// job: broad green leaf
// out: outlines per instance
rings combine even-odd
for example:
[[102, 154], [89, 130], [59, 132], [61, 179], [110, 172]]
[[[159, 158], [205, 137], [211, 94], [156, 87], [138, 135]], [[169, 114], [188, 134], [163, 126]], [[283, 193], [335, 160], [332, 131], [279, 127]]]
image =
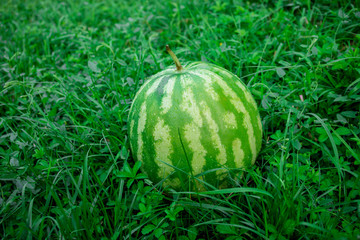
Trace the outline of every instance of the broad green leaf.
[[98, 67], [97, 65], [99, 64], [97, 62], [93, 60], [89, 60], [88, 62], [88, 66], [92, 71], [96, 73], [100, 73], [101, 71]]
[[128, 151], [126, 147], [122, 147], [120, 151], [120, 158], [124, 160], [127, 159], [128, 155]]
[[333, 136], [333, 137], [335, 144], [339, 146], [340, 144], [341, 146], [341, 141], [340, 140], [337, 136]]
[[343, 111], [345, 112], [341, 112], [341, 116], [342, 115], [345, 117], [352, 118], [356, 118], [356, 117], [359, 113], [360, 112], [352, 111]]
[[318, 139], [320, 143], [321, 142], [325, 142], [328, 138], [328, 135], [324, 134], [321, 134]]
[[133, 177], [131, 173], [126, 172], [122, 171], [120, 171], [116, 173], [116, 176], [122, 178], [129, 178]]
[[283, 228], [284, 234], [288, 235], [292, 235], [295, 229], [296, 225], [296, 224], [295, 220], [291, 219], [290, 219], [286, 220], [286, 221]]
[[333, 100], [335, 101], [333, 102], [346, 102], [350, 100], [348, 96], [339, 96]]
[[273, 138], [271, 139], [278, 140], [283, 138], [283, 132], [282, 134], [281, 130], [277, 130], [277, 131], [269, 137]]
[[225, 234], [236, 235], [237, 233], [234, 229], [234, 228], [229, 225], [221, 224], [222, 225], [218, 225], [217, 224], [216, 229], [219, 233]]
[[339, 136], [347, 135], [351, 134], [351, 132], [348, 128], [342, 127], [339, 128], [335, 130], [337, 134], [341, 135]]
[[144, 213], [147, 211], [146, 206], [142, 203], [140, 203], [139, 206], [140, 211]]
[[160, 238], [160, 237], [163, 233], [163, 229], [162, 228], [158, 228], [154, 230], [154, 234], [156, 238]]
[[127, 66], [126, 62], [125, 61], [121, 59], [117, 59], [116, 61], [119, 65], [123, 66]]
[[292, 142], [293, 147], [298, 150], [300, 150], [302, 146], [302, 145], [299, 140], [300, 139], [294, 139]]
[[345, 117], [340, 114], [336, 114], [336, 117], [338, 121], [344, 124], [348, 123], [348, 122]]
[[196, 228], [195, 227], [191, 227], [193, 228], [188, 229], [188, 236], [190, 240], [195, 240], [198, 234], [198, 232]]
[[134, 164], [133, 171], [132, 172], [134, 176], [135, 176], [138, 171], [140, 168], [142, 163], [140, 162], [142, 161], [138, 161]]
[[326, 134], [326, 130], [325, 129], [321, 127], [317, 127], [316, 129], [315, 127], [315, 131], [320, 134]]
[[145, 226], [141, 231], [141, 233], [145, 235], [150, 233], [151, 232], [155, 229], [155, 225], [151, 224], [149, 224]]
[[277, 75], [281, 78], [285, 76], [286, 74], [284, 70], [282, 69], [284, 68], [276, 68], [276, 71]]
[[124, 164], [124, 169], [122, 170], [132, 175], [133, 177], [133, 173], [132, 170], [127, 162]]
[[10, 135], [10, 141], [13, 142], [15, 142], [13, 141], [17, 138], [18, 134], [19, 133], [16, 132], [8, 134]]
[[135, 179], [143, 179], [147, 178], [147, 175], [143, 173], [140, 173], [136, 175]]
[[130, 188], [130, 187], [134, 181], [134, 179], [129, 179], [127, 183], [127, 187]]
[[338, 16], [342, 19], [346, 19], [350, 17], [341, 9], [338, 10]]

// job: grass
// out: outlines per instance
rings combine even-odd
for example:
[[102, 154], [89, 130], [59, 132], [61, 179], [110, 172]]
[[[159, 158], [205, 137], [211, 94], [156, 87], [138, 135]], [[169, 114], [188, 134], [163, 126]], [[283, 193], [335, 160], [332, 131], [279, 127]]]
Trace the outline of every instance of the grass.
[[[275, 1], [134, 1], [30, 1], [5, 0], [0, 5], [0, 231], [4, 239], [228, 239], [360, 239], [360, 116], [360, 9], [357, 1]], [[264, 128], [263, 147], [255, 165], [231, 191], [221, 190], [200, 194], [166, 192], [152, 185], [140, 171], [130, 154], [127, 136], [127, 116], [131, 100], [146, 78], [173, 64], [165, 49], [166, 44], [170, 45], [182, 63], [200, 60], [214, 63], [235, 73], [249, 86], [259, 106]]]

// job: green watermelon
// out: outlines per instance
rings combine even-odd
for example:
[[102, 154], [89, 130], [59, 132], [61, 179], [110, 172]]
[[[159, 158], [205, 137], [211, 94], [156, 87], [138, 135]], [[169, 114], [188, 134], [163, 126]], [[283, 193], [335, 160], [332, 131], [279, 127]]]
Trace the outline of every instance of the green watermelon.
[[142, 162], [141, 168], [151, 181], [178, 190], [202, 191], [220, 187], [229, 187], [228, 181], [236, 176], [236, 170], [245, 169], [254, 164], [261, 147], [262, 133], [261, 119], [255, 102], [249, 90], [239, 78], [230, 72], [213, 64], [201, 62], [195, 62], [182, 67], [173, 52], [167, 47], [168, 51], [176, 63], [176, 68], [171, 68], [164, 70], [149, 78], [137, 93], [132, 103], [129, 114], [129, 137], [132, 154], [134, 159]]

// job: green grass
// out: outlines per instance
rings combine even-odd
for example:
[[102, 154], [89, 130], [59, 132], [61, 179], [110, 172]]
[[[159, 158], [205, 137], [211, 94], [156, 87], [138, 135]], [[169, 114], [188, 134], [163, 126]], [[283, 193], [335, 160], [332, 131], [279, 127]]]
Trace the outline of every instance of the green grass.
[[[3, 239], [212, 239], [360, 239], [360, 49], [360, 8], [357, 1], [238, 1], [69, 1], [25, 1], [5, 0], [0, 5], [0, 231]], [[235, 73], [249, 86], [259, 106], [264, 128], [263, 147], [255, 165], [231, 191], [217, 191], [199, 194], [169, 192], [151, 184], [141, 173], [130, 154], [127, 133], [127, 116], [131, 100], [146, 78], [173, 64], [165, 49], [166, 44], [170, 45], [182, 63], [200, 60], [214, 63]]]

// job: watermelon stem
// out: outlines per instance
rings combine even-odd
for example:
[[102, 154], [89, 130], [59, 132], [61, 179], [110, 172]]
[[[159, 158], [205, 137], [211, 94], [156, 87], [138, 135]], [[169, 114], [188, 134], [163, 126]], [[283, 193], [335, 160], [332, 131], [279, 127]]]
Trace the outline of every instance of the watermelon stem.
[[184, 68], [181, 65], [179, 60], [174, 53], [170, 48], [169, 45], [166, 45], [166, 49], [167, 51], [170, 55], [175, 63], [177, 70], [178, 71], [180, 71]]

